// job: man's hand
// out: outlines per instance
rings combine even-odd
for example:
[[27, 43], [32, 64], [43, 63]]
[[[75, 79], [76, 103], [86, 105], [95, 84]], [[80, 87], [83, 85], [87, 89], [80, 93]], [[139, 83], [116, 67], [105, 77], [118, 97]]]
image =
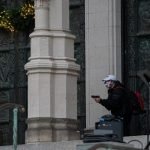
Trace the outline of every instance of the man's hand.
[[95, 95], [90, 96], [98, 103], [100, 103], [101, 98], [99, 97], [101, 96]]
[[95, 98], [94, 99], [96, 103], [100, 103], [101, 98], [99, 97]]

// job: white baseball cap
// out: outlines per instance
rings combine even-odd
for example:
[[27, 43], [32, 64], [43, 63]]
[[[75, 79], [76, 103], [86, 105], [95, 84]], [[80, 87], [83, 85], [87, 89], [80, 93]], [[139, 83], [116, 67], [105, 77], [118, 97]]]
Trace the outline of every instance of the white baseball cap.
[[116, 76], [114, 75], [108, 75], [101, 81], [107, 81], [112, 80], [113, 81], [117, 81]]

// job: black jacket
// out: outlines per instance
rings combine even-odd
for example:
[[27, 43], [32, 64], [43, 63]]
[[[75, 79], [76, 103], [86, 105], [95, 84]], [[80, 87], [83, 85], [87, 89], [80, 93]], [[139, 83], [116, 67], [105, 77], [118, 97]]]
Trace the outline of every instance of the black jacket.
[[131, 114], [131, 109], [130, 104], [128, 100], [126, 95], [125, 88], [122, 87], [121, 84], [117, 83], [116, 84], [114, 88], [108, 90], [108, 98], [106, 99], [102, 99], [100, 102], [100, 104], [104, 106], [106, 109], [110, 110], [112, 115], [122, 117], [126, 117], [128, 118]]
[[132, 111], [127, 94], [127, 93], [124, 87], [118, 82], [116, 82], [115, 87], [112, 89], [108, 90], [108, 98], [106, 99], [102, 99], [100, 102], [100, 104], [104, 106], [105, 108], [106, 106], [106, 109], [110, 110], [112, 115], [114, 115], [116, 117], [123, 118], [123, 132], [125, 136], [131, 135], [130, 134], [130, 124], [132, 115]]

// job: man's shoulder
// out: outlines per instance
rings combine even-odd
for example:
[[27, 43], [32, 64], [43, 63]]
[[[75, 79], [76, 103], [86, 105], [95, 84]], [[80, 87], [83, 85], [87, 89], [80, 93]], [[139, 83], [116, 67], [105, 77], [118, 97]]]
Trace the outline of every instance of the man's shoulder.
[[113, 88], [114, 93], [115, 92], [124, 93], [126, 92], [126, 88], [121, 86], [117, 86]]
[[117, 90], [125, 90], [127, 89], [123, 86], [119, 85], [116, 86], [112, 89]]

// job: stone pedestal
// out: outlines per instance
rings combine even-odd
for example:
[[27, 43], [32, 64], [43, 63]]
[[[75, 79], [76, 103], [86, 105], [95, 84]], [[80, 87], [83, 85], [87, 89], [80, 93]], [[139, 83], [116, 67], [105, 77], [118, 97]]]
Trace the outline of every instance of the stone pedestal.
[[28, 122], [28, 129], [26, 133], [26, 143], [44, 142], [66, 141], [73, 140], [80, 138], [79, 137], [79, 133], [77, 130], [78, 123], [76, 120], [72, 119], [50, 118], [46, 118], [42, 117], [43, 118], [38, 118], [28, 119], [27, 124]]
[[76, 120], [72, 119], [62, 119], [58, 118], [60, 119], [53, 118], [52, 121], [52, 123], [53, 141], [70, 141], [74, 140], [79, 139], [79, 133], [77, 128], [78, 126], [78, 122]]

